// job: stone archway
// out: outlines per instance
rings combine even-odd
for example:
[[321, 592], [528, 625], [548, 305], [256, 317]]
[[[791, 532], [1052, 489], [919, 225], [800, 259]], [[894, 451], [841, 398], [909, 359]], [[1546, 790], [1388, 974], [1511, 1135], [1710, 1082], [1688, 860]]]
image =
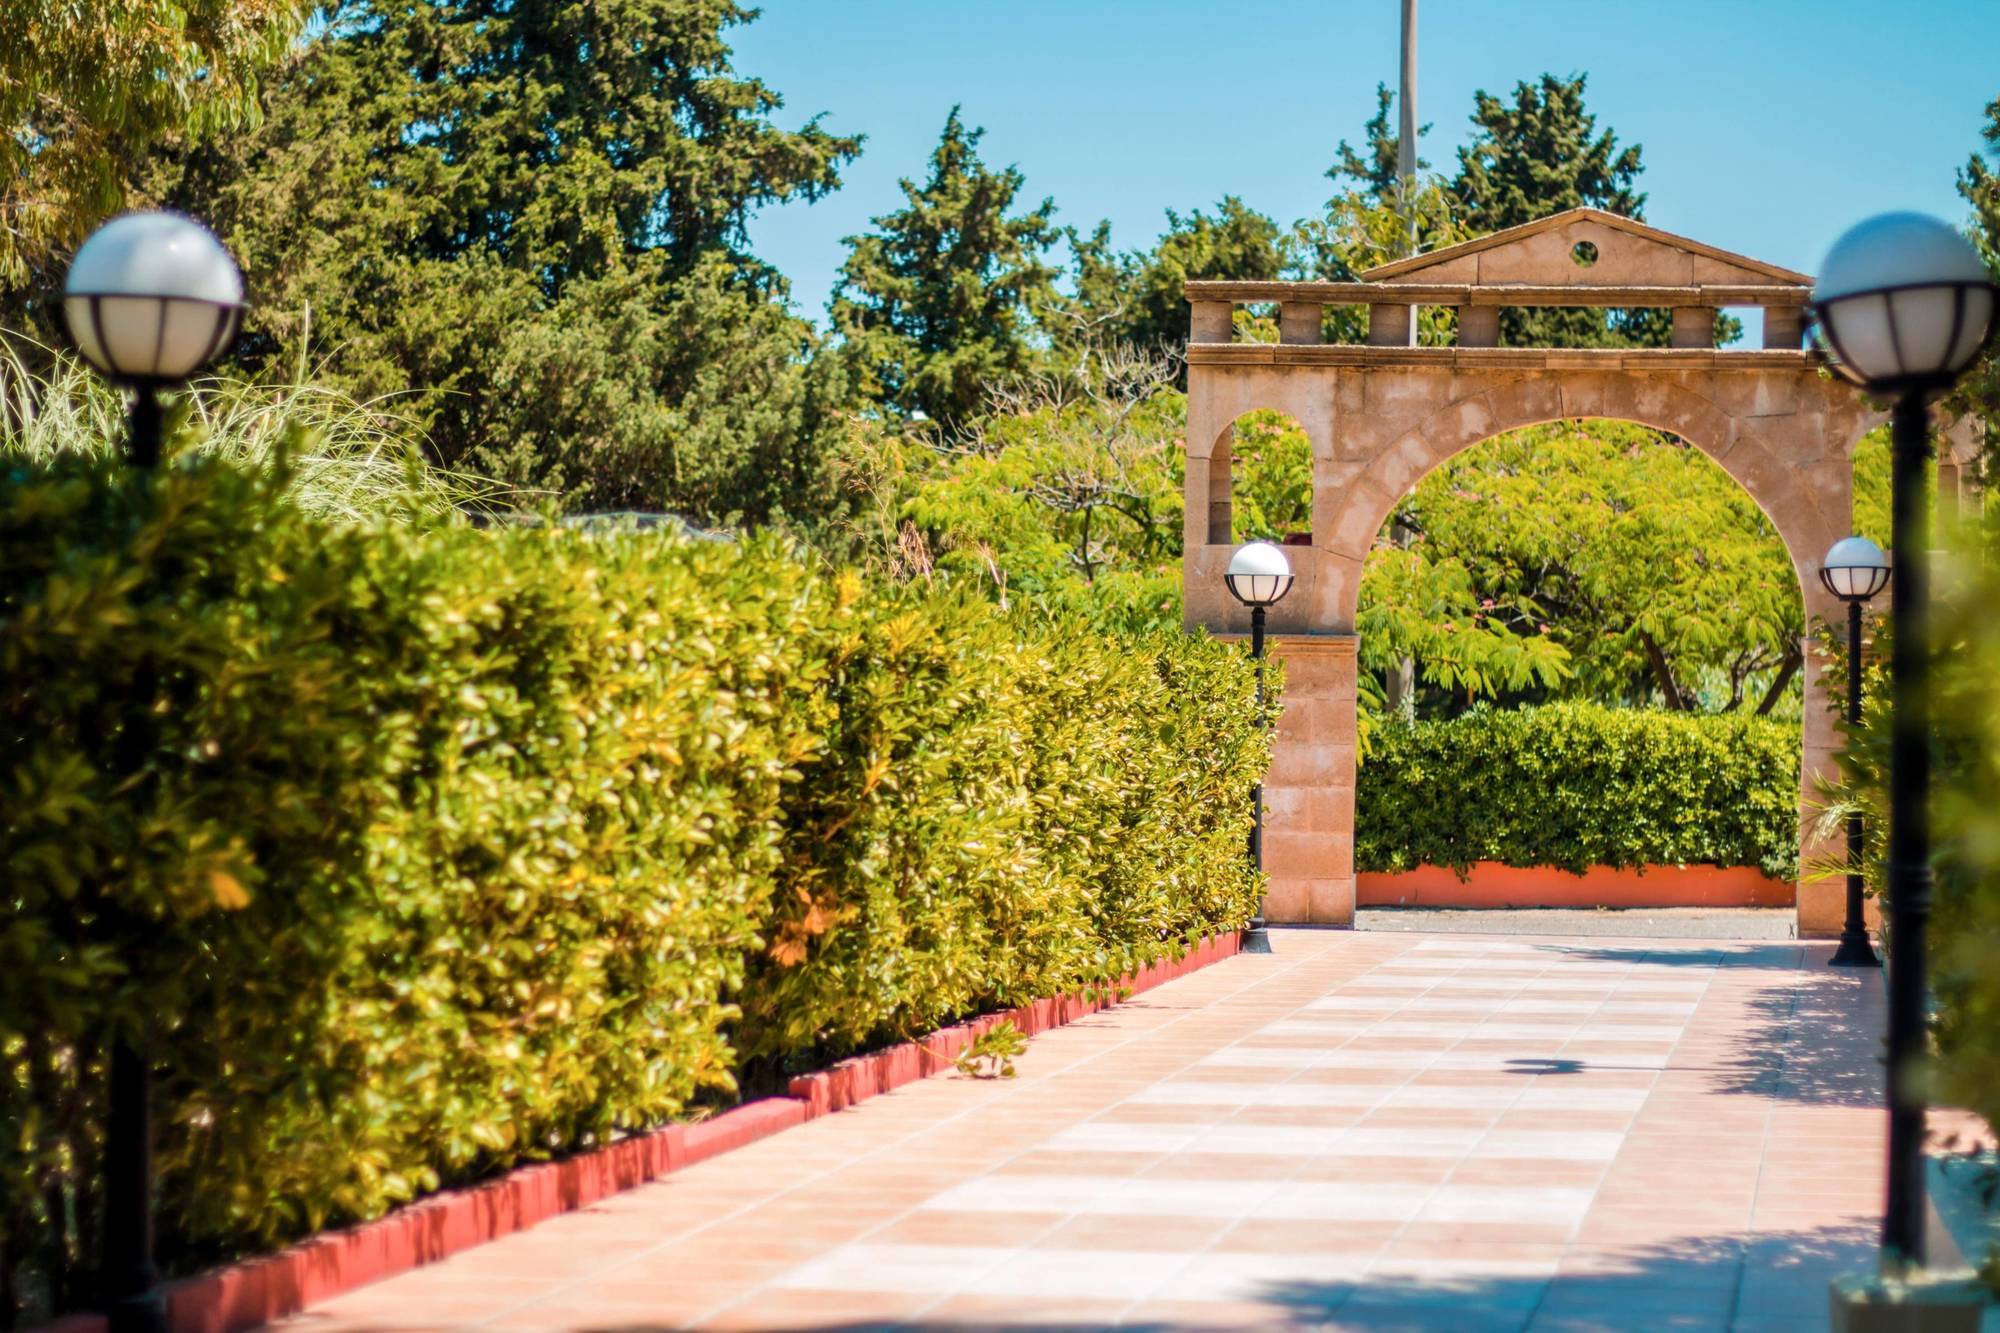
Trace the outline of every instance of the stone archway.
[[[1298, 583], [1270, 616], [1275, 653], [1287, 662], [1288, 697], [1265, 787], [1269, 918], [1283, 922], [1352, 923], [1354, 907], [1355, 617], [1362, 565], [1382, 523], [1411, 486], [1450, 456], [1498, 433], [1559, 419], [1626, 419], [1679, 435], [1723, 467], [1763, 509], [1782, 538], [1798, 577], [1808, 622], [1840, 610], [1818, 581], [1820, 555], [1851, 527], [1851, 449], [1879, 415], [1803, 346], [1802, 317], [1812, 278], [1595, 210], [1577, 209], [1369, 272], [1360, 283], [1191, 282], [1184, 578], [1187, 624], [1230, 635], [1247, 631], [1247, 615], [1228, 598], [1220, 578], [1230, 553], [1230, 423], [1257, 407], [1283, 410], [1304, 425], [1314, 452], [1311, 546], [1290, 549]], [[1498, 311], [1505, 306], [1659, 307], [1673, 311], [1673, 346], [1661, 349], [1498, 348]], [[1832, 772], [1837, 743], [1822, 655], [1809, 649], [1802, 734], [1801, 836], [1819, 775]], [[1761, 350], [1718, 350], [1713, 345], [1713, 317], [1721, 306], [1761, 306], [1766, 326]], [[1843, 889], [1825, 882], [1800, 884], [1796, 909], [1800, 935], [1838, 933]], [[1459, 313], [1458, 345], [1422, 348], [1411, 343], [1416, 305], [1453, 305]], [[1280, 343], [1233, 343], [1233, 304], [1278, 303]], [[1367, 306], [1368, 345], [1324, 345], [1318, 340], [1326, 305]], [[1571, 260], [1588, 243], [1594, 263]]]

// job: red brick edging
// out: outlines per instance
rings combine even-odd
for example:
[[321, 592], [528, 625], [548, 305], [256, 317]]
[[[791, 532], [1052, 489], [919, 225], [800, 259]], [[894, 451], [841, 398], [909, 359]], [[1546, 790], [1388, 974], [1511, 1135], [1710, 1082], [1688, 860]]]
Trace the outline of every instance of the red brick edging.
[[[174, 1333], [234, 1333], [289, 1315], [345, 1292], [527, 1228], [539, 1222], [949, 1068], [973, 1039], [1005, 1021], [1030, 1036], [1075, 1021], [1117, 1001], [1078, 995], [1045, 998], [979, 1018], [791, 1080], [787, 1095], [759, 1099], [700, 1122], [668, 1125], [561, 1161], [519, 1168], [491, 1182], [430, 1196], [377, 1220], [314, 1237], [276, 1254], [225, 1266], [175, 1283], [169, 1289], [169, 1324]], [[1237, 953], [1240, 937], [1234, 932], [1207, 939], [1178, 959], [1155, 963], [1115, 987], [1135, 995]], [[43, 1333], [105, 1333], [103, 1316], [78, 1313], [47, 1326]]]

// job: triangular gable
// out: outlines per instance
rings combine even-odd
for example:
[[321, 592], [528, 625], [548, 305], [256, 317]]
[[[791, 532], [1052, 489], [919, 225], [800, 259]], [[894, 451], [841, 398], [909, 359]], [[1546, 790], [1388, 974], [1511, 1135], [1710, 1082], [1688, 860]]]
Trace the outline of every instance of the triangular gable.
[[[1374, 268], [1360, 275], [1363, 281], [1552, 286], [1689, 286], [1711, 284], [1771, 284], [1811, 286], [1811, 276], [1720, 249], [1596, 208], [1576, 208], [1431, 252]], [[1596, 261], [1586, 267], [1576, 262], [1572, 251], [1583, 242], [1596, 247]]]

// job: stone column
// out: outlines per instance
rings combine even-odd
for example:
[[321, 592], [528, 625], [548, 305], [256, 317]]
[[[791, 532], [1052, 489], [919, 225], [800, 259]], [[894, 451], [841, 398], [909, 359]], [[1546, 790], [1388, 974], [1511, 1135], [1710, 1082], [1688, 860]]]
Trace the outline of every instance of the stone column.
[[1458, 306], [1458, 345], [1468, 347], [1497, 347], [1499, 343], [1499, 306]]
[[1280, 307], [1280, 340], [1282, 344], [1315, 345], [1323, 341], [1323, 307], [1315, 302], [1281, 302]]
[[1376, 304], [1368, 307], [1368, 322], [1367, 343], [1376, 346], [1414, 346], [1415, 319], [1413, 306]]
[[1811, 866], [1836, 861], [1844, 852], [1844, 830], [1835, 830], [1831, 837], [1815, 838], [1812, 830], [1820, 821], [1825, 798], [1820, 788], [1820, 779], [1835, 780], [1839, 771], [1837, 756], [1844, 740], [1837, 726], [1846, 691], [1845, 675], [1809, 632], [1822, 619], [1844, 636], [1847, 608], [1819, 584], [1816, 559], [1804, 597], [1805, 622], [1808, 627], [1805, 662], [1801, 669], [1803, 701], [1800, 791], [1800, 837], [1801, 877], [1797, 887], [1796, 914], [1799, 937], [1838, 937], [1845, 918], [1845, 879], [1839, 875], [1811, 878]]
[[1222, 428], [1208, 461], [1208, 479], [1206, 503], [1207, 520], [1204, 538], [1204, 544], [1230, 544], [1232, 540], [1233, 510], [1233, 426]]
[[1284, 709], [1278, 725], [1271, 768], [1265, 782], [1265, 868], [1270, 881], [1264, 912], [1270, 922], [1352, 925], [1355, 904], [1354, 829], [1357, 639], [1352, 635], [1275, 635], [1266, 646], [1285, 667]]
[[1681, 349], [1714, 348], [1714, 310], [1704, 307], [1677, 307], [1672, 309], [1671, 347]]
[[1766, 306], [1763, 311], [1764, 317], [1763, 347], [1768, 350], [1799, 350], [1803, 344], [1803, 308], [1798, 306]]
[[1190, 341], [1198, 343], [1228, 343], [1233, 341], [1233, 304], [1228, 302], [1195, 301], [1190, 303]]

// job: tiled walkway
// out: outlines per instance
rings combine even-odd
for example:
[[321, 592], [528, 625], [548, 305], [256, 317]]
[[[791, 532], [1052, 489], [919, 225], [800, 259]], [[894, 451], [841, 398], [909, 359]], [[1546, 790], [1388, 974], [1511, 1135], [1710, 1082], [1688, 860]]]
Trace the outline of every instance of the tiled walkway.
[[1882, 1176], [1876, 1033], [1881, 1031], [1880, 975], [1825, 968], [1826, 945], [1552, 939], [1282, 931], [1273, 957], [1237, 957], [1034, 1042], [1013, 1082], [936, 1077], [300, 1316], [292, 1327], [320, 1330], [460, 1328], [583, 1330], [1048, 1327], [1514, 1330], [1825, 1329], [1827, 1279], [1868, 1268]]

